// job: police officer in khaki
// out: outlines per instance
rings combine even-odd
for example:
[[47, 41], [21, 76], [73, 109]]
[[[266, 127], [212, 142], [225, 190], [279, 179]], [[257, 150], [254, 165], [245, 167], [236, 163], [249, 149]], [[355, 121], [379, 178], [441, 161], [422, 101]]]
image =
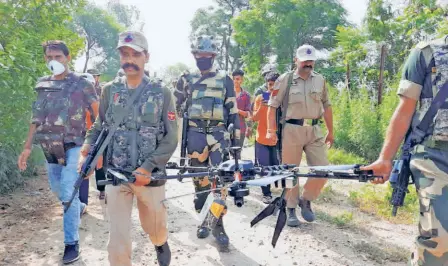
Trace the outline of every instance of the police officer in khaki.
[[[283, 114], [282, 119], [283, 128], [282, 139], [282, 163], [300, 165], [303, 150], [305, 152], [308, 165], [328, 165], [327, 150], [334, 142], [332, 110], [324, 77], [313, 71], [316, 58], [316, 51], [314, 47], [309, 45], [303, 45], [296, 50], [296, 69], [292, 72], [285, 73], [276, 81], [272, 95], [269, 101], [267, 139], [276, 139], [275, 122], [276, 108], [281, 108]], [[299, 183], [287, 193], [288, 218], [287, 222], [288, 226], [295, 227], [300, 224], [295, 212], [296, 205], [300, 205], [302, 217], [309, 222], [316, 220], [309, 201], [316, 199], [327, 180], [309, 178], [304, 186], [302, 196], [299, 196]], [[329, 132], [324, 136], [319, 124], [322, 117]]]
[[[104, 168], [112, 168], [118, 171], [133, 171], [136, 181], [132, 184], [122, 184], [118, 186], [106, 186], [106, 192], [108, 201], [107, 208], [110, 219], [108, 251], [110, 265], [125, 266], [131, 265], [132, 243], [130, 232], [132, 227], [131, 218], [134, 197], [136, 198], [141, 226], [148, 235], [155, 248], [159, 265], [166, 266], [170, 264], [171, 254], [167, 239], [168, 235], [166, 206], [162, 202], [165, 198], [165, 181], [159, 180], [152, 180], [148, 177], [159, 170], [163, 171], [166, 164], [174, 152], [178, 143], [177, 134], [177, 125], [173, 95], [169, 89], [162, 87], [158, 81], [151, 81], [144, 73], [144, 65], [149, 61], [148, 44], [144, 35], [134, 31], [127, 31], [120, 34], [118, 44], [121, 66], [124, 71], [124, 76], [116, 79], [104, 86], [100, 101], [99, 114], [95, 121], [94, 126], [89, 130], [81, 152], [83, 156], [87, 155], [91, 144], [95, 142], [102, 128], [113, 125], [118, 113], [127, 110], [127, 116], [121, 121], [108, 146], [104, 161]], [[85, 159], [80, 159], [80, 166]]]

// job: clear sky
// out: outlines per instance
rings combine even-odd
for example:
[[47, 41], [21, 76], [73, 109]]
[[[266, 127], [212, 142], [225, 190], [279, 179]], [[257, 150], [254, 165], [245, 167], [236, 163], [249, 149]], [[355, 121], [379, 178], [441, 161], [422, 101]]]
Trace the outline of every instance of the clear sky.
[[[190, 22], [195, 12], [199, 8], [214, 5], [214, 0], [120, 0], [120, 3], [134, 5], [138, 7], [145, 22], [144, 32], [148, 40], [150, 56], [149, 68], [153, 71], [157, 71], [164, 67], [174, 64], [178, 62], [182, 62], [190, 66], [194, 66], [194, 61], [190, 51], [190, 43], [188, 37], [190, 33]], [[367, 0], [340, 0], [349, 12], [349, 21], [359, 24], [364, 16], [366, 10]], [[76, 62], [75, 68], [78, 71], [82, 70], [84, 59], [80, 57]], [[108, 0], [96, 0], [95, 3], [99, 5], [105, 5]]]

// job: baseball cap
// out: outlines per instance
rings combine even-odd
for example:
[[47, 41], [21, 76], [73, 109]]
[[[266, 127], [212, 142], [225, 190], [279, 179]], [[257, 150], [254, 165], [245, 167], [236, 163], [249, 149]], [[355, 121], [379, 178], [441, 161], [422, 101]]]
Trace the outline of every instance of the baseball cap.
[[316, 51], [314, 47], [310, 45], [302, 45], [297, 49], [296, 56], [298, 60], [302, 62], [310, 60], [314, 61], [317, 59], [316, 56]]
[[146, 37], [141, 33], [136, 31], [127, 31], [120, 33], [117, 48], [118, 49], [125, 46], [129, 47], [139, 52], [141, 52], [145, 50], [148, 51], [148, 46]]

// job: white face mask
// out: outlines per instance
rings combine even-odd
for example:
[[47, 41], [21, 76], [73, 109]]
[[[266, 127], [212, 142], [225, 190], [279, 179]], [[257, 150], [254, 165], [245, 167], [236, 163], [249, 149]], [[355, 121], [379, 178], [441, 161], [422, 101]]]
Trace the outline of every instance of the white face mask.
[[47, 63], [47, 66], [50, 71], [55, 75], [59, 75], [65, 72], [65, 66], [61, 63], [55, 60], [51, 60], [51, 61]]

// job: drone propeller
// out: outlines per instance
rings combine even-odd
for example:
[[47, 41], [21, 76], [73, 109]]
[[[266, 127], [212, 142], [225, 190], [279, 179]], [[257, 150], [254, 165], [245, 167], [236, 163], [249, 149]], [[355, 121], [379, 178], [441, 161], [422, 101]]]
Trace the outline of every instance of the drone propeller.
[[294, 173], [290, 172], [291, 173], [287, 173], [275, 175], [259, 178], [252, 180], [246, 181], [246, 185], [249, 186], [266, 186], [275, 182], [289, 177], [294, 176]]
[[313, 171], [311, 170], [328, 171], [348, 171], [358, 167], [358, 165], [330, 165], [326, 166], [313, 166], [297, 167], [292, 170], [298, 170], [298, 171], [302, 170]]

